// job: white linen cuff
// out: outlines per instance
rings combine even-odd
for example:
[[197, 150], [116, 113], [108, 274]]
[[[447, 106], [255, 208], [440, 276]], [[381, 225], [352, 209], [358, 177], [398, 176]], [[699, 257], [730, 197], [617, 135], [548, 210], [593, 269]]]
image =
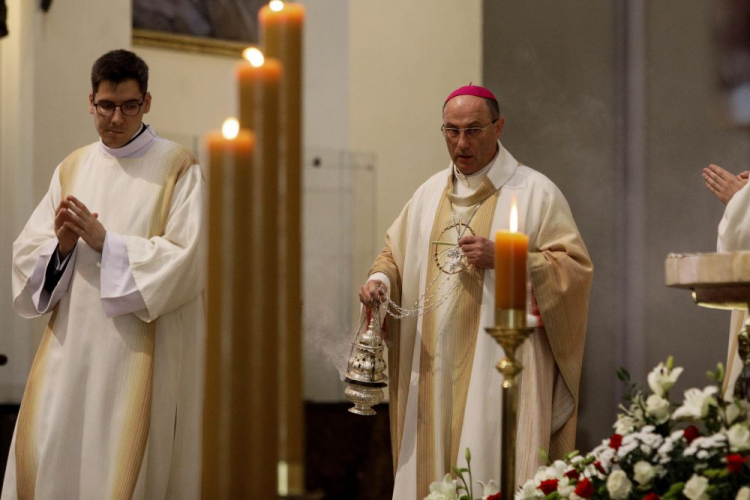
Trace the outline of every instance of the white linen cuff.
[[381, 272], [375, 272], [368, 278], [367, 282], [374, 280], [379, 280], [384, 284], [389, 295], [390, 296], [391, 287], [390, 286], [390, 282], [386, 274], [385, 274]]
[[134, 278], [128, 255], [126, 238], [111, 231], [107, 231], [102, 251], [102, 257], [100, 275], [100, 296], [105, 314], [109, 317], [116, 317], [126, 314], [138, 312], [146, 309], [146, 305]]
[[[369, 277], [367, 281], [378, 280], [382, 282], [385, 287], [387, 292], [390, 297], [390, 282], [388, 278], [384, 273], [380, 272], [376, 272]], [[380, 318], [381, 328], [387, 315], [384, 310], [384, 306], [381, 306], [381, 314]]]
[[[60, 264], [57, 250], [59, 243], [57, 239], [52, 239], [44, 244], [32, 274], [28, 279], [27, 286], [30, 293], [33, 304], [39, 314], [44, 314], [53, 308], [59, 301], [67, 290], [71, 279], [74, 266], [75, 256], [77, 253], [77, 245], [69, 255]], [[67, 263], [68, 265], [51, 294], [44, 289], [46, 270], [53, 256], [55, 260], [53, 263], [58, 271]]]

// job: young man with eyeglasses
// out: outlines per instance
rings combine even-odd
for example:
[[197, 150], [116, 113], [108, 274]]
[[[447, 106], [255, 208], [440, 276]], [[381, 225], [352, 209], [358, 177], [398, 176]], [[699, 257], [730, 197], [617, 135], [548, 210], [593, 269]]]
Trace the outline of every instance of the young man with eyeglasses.
[[574, 448], [579, 383], [593, 267], [564, 196], [548, 178], [515, 160], [499, 141], [505, 125], [495, 96], [485, 87], [470, 85], [451, 92], [443, 106], [443, 132], [452, 164], [420, 186], [386, 234], [386, 246], [372, 266], [369, 278], [360, 291], [360, 301], [369, 308], [377, 301], [386, 303], [403, 318], [398, 322], [388, 317], [391, 434], [396, 473], [393, 499], [424, 498], [431, 482], [439, 481], [462, 458], [464, 448], [471, 448], [473, 477], [497, 479], [501, 454], [501, 376], [494, 366], [502, 358], [500, 346], [483, 329], [494, 324], [494, 233], [509, 227], [512, 204], [517, 203], [519, 218], [518, 230], [529, 237], [528, 269], [540, 326], [518, 353], [524, 368], [520, 378], [516, 472], [517, 485], [532, 476], [540, 464], [539, 447], [548, 450], [554, 459]]
[[117, 50], [103, 55], [92, 66], [89, 106], [100, 141], [76, 150], [56, 168], [48, 191], [14, 244], [13, 281], [14, 309], [25, 318], [52, 312], [30, 373], [9, 458], [2, 498], [77, 498], [196, 499], [200, 497], [202, 408], [203, 304], [205, 245], [205, 190], [203, 174], [194, 156], [181, 146], [161, 138], [141, 120], [151, 107], [147, 64], [131, 51]]

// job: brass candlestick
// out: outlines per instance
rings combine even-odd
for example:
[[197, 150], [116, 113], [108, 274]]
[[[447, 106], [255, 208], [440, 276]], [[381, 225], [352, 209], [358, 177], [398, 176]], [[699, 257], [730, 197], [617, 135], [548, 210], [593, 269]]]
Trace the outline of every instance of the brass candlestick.
[[492, 336], [504, 350], [505, 356], [496, 366], [504, 378], [502, 385], [502, 416], [501, 431], [502, 441], [500, 486], [505, 498], [513, 498], [515, 491], [515, 473], [518, 397], [518, 386], [516, 378], [523, 368], [521, 364], [515, 357], [517, 350], [535, 329], [526, 326], [526, 311], [518, 309], [496, 309], [496, 326], [484, 328], [488, 334]]
[[380, 323], [379, 306], [375, 305], [371, 311], [372, 315], [365, 331], [358, 333], [352, 348], [345, 377], [347, 384], [345, 395], [355, 406], [348, 410], [353, 413], [368, 416], [377, 414], [371, 407], [383, 401], [384, 397], [383, 387], [386, 387], [387, 376], [385, 375], [386, 363], [383, 357], [384, 343], [380, 333]]

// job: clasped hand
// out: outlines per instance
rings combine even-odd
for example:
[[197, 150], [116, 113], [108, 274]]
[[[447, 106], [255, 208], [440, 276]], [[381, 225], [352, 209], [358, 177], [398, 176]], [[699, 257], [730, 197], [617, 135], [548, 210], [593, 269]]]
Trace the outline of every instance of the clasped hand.
[[61, 258], [65, 257], [74, 249], [79, 237], [92, 248], [98, 252], [102, 251], [107, 229], [98, 221], [98, 213], [91, 213], [84, 203], [71, 195], [62, 200], [56, 212], [54, 228], [59, 244], [58, 252]]
[[481, 236], [475, 236], [471, 235], [462, 237], [458, 240], [458, 244], [466, 257], [468, 263], [480, 268], [490, 269], [494, 268], [494, 242]]
[[703, 176], [706, 186], [722, 203], [727, 204], [736, 192], [740, 190], [748, 181], [748, 171], [735, 175], [715, 164], [711, 164], [708, 168], [704, 168], [703, 172]]

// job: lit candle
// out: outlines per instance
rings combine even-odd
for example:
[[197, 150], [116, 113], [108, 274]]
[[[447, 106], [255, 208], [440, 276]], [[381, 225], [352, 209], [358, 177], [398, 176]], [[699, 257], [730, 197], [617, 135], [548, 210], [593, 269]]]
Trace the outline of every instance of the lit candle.
[[278, 192], [278, 188], [279, 112], [279, 92], [282, 75], [282, 65], [277, 59], [266, 58], [259, 49], [252, 47], [245, 50], [243, 54], [244, 59], [236, 67], [239, 94], [240, 120], [241, 127], [253, 130], [256, 136], [256, 148], [258, 157], [262, 160], [263, 164], [272, 168], [262, 169], [269, 171], [270, 175], [263, 183], [272, 182], [274, 186], [268, 185], [264, 187], [272, 190], [274, 194]]
[[276, 352], [277, 346], [274, 335], [262, 335], [255, 329], [260, 317], [257, 302], [263, 294], [252, 286], [257, 267], [253, 245], [248, 245], [254, 227], [252, 192], [256, 183], [254, 169], [258, 168], [256, 153], [256, 140], [252, 132], [242, 129], [237, 119], [228, 119], [220, 132], [207, 135], [206, 142], [210, 162], [209, 169], [207, 324], [203, 444], [203, 498], [276, 498], [277, 483], [275, 474], [257, 466], [277, 456], [277, 377], [266, 377], [277, 370]]
[[513, 310], [518, 311], [513, 313], [521, 322], [525, 322], [526, 306], [527, 265], [528, 243], [528, 237], [524, 234], [518, 232], [518, 210], [514, 199], [512, 206], [509, 231], [502, 230], [496, 231], [495, 242], [495, 306], [497, 311], [507, 315]]
[[284, 69], [281, 86], [279, 140], [282, 145], [279, 169], [280, 201], [278, 206], [280, 245], [279, 249], [281, 281], [278, 298], [281, 310], [279, 316], [279, 381], [281, 386], [279, 417], [280, 432], [279, 495], [300, 495], [304, 493], [304, 423], [302, 361], [302, 312], [301, 221], [302, 161], [301, 154], [302, 132], [302, 82], [303, 76], [302, 44], [305, 10], [301, 4], [273, 0], [259, 11], [262, 46], [266, 55], [280, 60]]

